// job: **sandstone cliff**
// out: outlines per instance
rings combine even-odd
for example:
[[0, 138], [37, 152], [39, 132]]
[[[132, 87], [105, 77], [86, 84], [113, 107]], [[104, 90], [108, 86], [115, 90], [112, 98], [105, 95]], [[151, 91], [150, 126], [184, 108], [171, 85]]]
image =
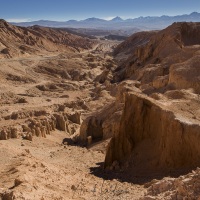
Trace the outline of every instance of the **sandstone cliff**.
[[109, 145], [105, 161], [105, 167], [112, 165], [114, 161], [117, 161], [123, 165], [127, 161], [129, 162], [132, 168], [139, 168], [142, 170], [155, 170], [159, 169], [166, 170], [170, 170], [175, 168], [190, 167], [194, 167], [200, 164], [199, 158], [200, 154], [199, 143], [199, 139], [200, 125], [199, 121], [195, 121], [190, 118], [172, 110], [172, 105], [168, 106], [165, 102], [157, 101], [150, 98], [145, 95], [132, 92], [126, 95], [125, 104], [121, 121], [119, 131], [112, 139]]
[[[146, 42], [142, 45], [139, 39], [138, 44], [133, 40], [138, 34], [133, 36], [117, 47], [116, 52], [117, 59], [121, 58], [122, 52], [129, 53], [129, 58], [124, 61], [115, 73], [114, 80], [122, 80], [127, 78], [139, 81], [138, 87], [144, 94], [140, 94], [137, 92], [127, 93], [122, 117], [119, 130], [112, 139], [109, 145], [105, 161], [105, 167], [112, 169], [119, 165], [124, 166], [129, 166], [130, 170], [138, 170], [144, 172], [149, 172], [157, 170], [170, 172], [173, 169], [193, 168], [199, 166], [199, 123], [199, 84], [199, 51], [200, 45], [199, 35], [200, 29], [199, 23], [174, 23], [173, 25], [162, 31], [151, 33], [151, 36], [147, 34], [141, 33], [141, 37], [147, 38]], [[132, 40], [132, 49], [130, 44], [127, 43]]]

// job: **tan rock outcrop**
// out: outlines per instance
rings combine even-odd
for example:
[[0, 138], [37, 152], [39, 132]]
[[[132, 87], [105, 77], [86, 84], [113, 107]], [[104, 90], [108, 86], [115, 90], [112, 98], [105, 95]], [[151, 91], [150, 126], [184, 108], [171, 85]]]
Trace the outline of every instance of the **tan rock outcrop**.
[[127, 91], [131, 91], [133, 90], [139, 92], [141, 92], [138, 88], [134, 87], [139, 84], [138, 83], [137, 81], [124, 81], [117, 86], [119, 87], [114, 87], [111, 92], [112, 92], [115, 97], [116, 95], [116, 101], [107, 106], [104, 107], [100, 112], [95, 114], [95, 115], [89, 117], [85, 119], [81, 125], [79, 139], [82, 141], [87, 142], [87, 136], [91, 136], [93, 140], [98, 139], [106, 139], [110, 138], [114, 135], [117, 134], [120, 126], [120, 123], [122, 112], [124, 105], [125, 96], [124, 95]]
[[42, 137], [46, 137], [46, 135], [50, 135], [51, 133], [51, 131], [55, 130], [55, 126], [56, 122], [55, 121], [56, 119], [52, 116], [48, 117], [42, 117], [33, 119], [31, 118], [26, 121], [28, 125], [23, 125], [23, 131], [29, 133], [31, 133], [32, 136]]
[[66, 122], [64, 116], [60, 114], [54, 114], [54, 116], [56, 119], [56, 127], [57, 129], [62, 131], [66, 131]]
[[20, 135], [17, 127], [12, 127], [12, 126], [10, 127], [6, 127], [2, 128], [2, 130], [0, 132], [0, 140], [6, 140], [12, 138], [18, 138], [19, 136]]
[[33, 140], [33, 136], [31, 132], [27, 133], [23, 133], [22, 136], [23, 139], [31, 141]]
[[106, 69], [107, 70], [104, 70], [101, 74], [96, 77], [94, 81], [98, 82], [102, 84], [103, 83], [107, 80], [110, 80], [112, 77], [110, 73], [109, 75], [110, 71]]
[[35, 129], [35, 133], [37, 137], [41, 137], [42, 136], [41, 131], [39, 127], [36, 127]]
[[169, 83], [174, 85], [176, 89], [186, 89], [193, 88], [196, 93], [200, 93], [200, 55], [198, 55], [190, 59], [185, 62], [178, 64], [172, 65], [170, 68], [169, 79]]
[[169, 77], [168, 75], [164, 76], [158, 76], [155, 78], [154, 79], [152, 84], [154, 88], [158, 89], [161, 88], [166, 87], [168, 85]]
[[19, 136], [18, 129], [14, 127], [12, 127], [11, 130], [11, 138], [18, 138]]
[[[164, 76], [169, 74], [169, 69], [171, 65], [175, 64], [180, 63], [179, 69], [182, 65], [181, 63], [185, 62], [196, 54], [198, 54], [200, 41], [199, 37], [200, 29], [199, 23], [175, 23], [163, 30], [156, 32], [157, 31], [136, 33], [119, 45], [115, 50], [115, 55], [117, 60], [122, 61], [117, 69], [114, 74], [114, 81], [118, 82], [129, 78], [141, 81], [141, 82], [146, 83], [152, 82], [157, 76]], [[177, 78], [180, 70], [177, 70]], [[174, 71], [176, 71], [176, 66], [174, 66]], [[187, 80], [183, 80], [184, 82]]]
[[[199, 158], [200, 152], [199, 146], [200, 144], [199, 140], [200, 124], [198, 123], [191, 123], [190, 119], [176, 114], [171, 111], [163, 104], [144, 95], [132, 92], [126, 95], [125, 106], [120, 124], [119, 132], [111, 139], [105, 159], [105, 167], [111, 166], [113, 162], [117, 160], [122, 164], [127, 160], [131, 160], [135, 167], [141, 166], [146, 170], [154, 170], [162, 168], [164, 170], [175, 168], [197, 166], [200, 164]], [[148, 160], [149, 161], [144, 164], [144, 160]]]
[[6, 131], [4, 130], [2, 130], [0, 134], [0, 139], [3, 140], [7, 140], [8, 139], [8, 135]]
[[[41, 116], [27, 119], [24, 124], [22, 124], [20, 131], [15, 127], [7, 127], [3, 128], [0, 132], [0, 140], [6, 140], [12, 138], [18, 138], [20, 135], [25, 139], [32, 141], [32, 137], [34, 136], [41, 137], [46, 137], [46, 136], [51, 134], [51, 132], [55, 130], [56, 127], [59, 130], [66, 131], [70, 134], [72, 134], [77, 131], [76, 130], [72, 131], [72, 126], [74, 129], [78, 129], [75, 125], [75, 124], [70, 125], [68, 122], [67, 118], [68, 117], [63, 114], [55, 114], [47, 117], [45, 116]], [[73, 121], [77, 122], [77, 123], [81, 123], [81, 117], [80, 113], [74, 113], [70, 116], [72, 116]], [[80, 126], [77, 124], [78, 127]]]
[[84, 142], [86, 142], [89, 135], [93, 139], [102, 139], [103, 135], [102, 123], [101, 119], [96, 118], [98, 117], [93, 116], [88, 118], [82, 123], [80, 130], [80, 134], [79, 139]]
[[82, 123], [81, 114], [80, 112], [76, 112], [74, 113], [69, 113], [71, 114], [67, 115], [68, 119], [74, 123], [81, 125], [80, 124]]
[[141, 200], [145, 200], [149, 198], [158, 200], [167, 199], [185, 199], [183, 198], [192, 199], [199, 199], [200, 193], [200, 189], [199, 191], [200, 185], [199, 178], [200, 174], [200, 170], [199, 168], [186, 175], [181, 176], [177, 178], [171, 178], [167, 177], [161, 180], [154, 180], [149, 183], [148, 182], [147, 190], [147, 194], [143, 197], [139, 199]]

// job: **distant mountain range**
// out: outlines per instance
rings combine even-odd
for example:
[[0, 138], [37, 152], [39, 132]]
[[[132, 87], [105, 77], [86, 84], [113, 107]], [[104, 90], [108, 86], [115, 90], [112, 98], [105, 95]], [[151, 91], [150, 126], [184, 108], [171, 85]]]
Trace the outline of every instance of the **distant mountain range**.
[[14, 25], [23, 26], [27, 27], [28, 26], [38, 25], [48, 27], [52, 27], [61, 28], [59, 27], [68, 28], [87, 28], [106, 30], [121, 30], [119, 29], [135, 32], [139, 30], [149, 30], [162, 29], [166, 27], [175, 22], [200, 22], [200, 13], [196, 12], [192, 12], [194, 13], [175, 16], [168, 16], [164, 15], [159, 17], [147, 16], [149, 17], [142, 17], [131, 19], [127, 19], [125, 20], [119, 17], [116, 17], [111, 20], [107, 20], [96, 18], [90, 18], [83, 20], [78, 21], [76, 20], [71, 20], [62, 22], [45, 20], [33, 21], [34, 22], [11, 23]]

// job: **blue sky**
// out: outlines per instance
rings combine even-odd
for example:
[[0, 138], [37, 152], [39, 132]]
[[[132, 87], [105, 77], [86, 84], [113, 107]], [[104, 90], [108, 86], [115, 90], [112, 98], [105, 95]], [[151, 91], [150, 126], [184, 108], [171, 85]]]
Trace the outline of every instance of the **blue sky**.
[[195, 11], [200, 13], [200, 0], [0, 0], [0, 17], [9, 21], [30, 21], [42, 19], [52, 20], [59, 21], [66, 21], [70, 19], [74, 19], [78, 20], [85, 19], [91, 17], [96, 17], [106, 19], [110, 19], [116, 16], [119, 16], [125, 19], [128, 18], [133, 18], [141, 16], [152, 16], [171, 15], [188, 14]]

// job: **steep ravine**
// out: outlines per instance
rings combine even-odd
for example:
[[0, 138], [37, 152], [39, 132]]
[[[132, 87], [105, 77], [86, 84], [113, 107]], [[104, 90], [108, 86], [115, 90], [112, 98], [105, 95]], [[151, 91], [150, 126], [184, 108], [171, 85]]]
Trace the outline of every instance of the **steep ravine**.
[[119, 132], [112, 138], [108, 148], [105, 160], [105, 167], [111, 166], [117, 160], [121, 166], [128, 161], [131, 168], [138, 168], [145, 171], [151, 172], [160, 169], [168, 171], [175, 169], [195, 167], [200, 165], [200, 123], [191, 123], [189, 118], [179, 117], [167, 108], [164, 104], [146, 96], [146, 95], [131, 92], [126, 95], [125, 105], [120, 125]]

